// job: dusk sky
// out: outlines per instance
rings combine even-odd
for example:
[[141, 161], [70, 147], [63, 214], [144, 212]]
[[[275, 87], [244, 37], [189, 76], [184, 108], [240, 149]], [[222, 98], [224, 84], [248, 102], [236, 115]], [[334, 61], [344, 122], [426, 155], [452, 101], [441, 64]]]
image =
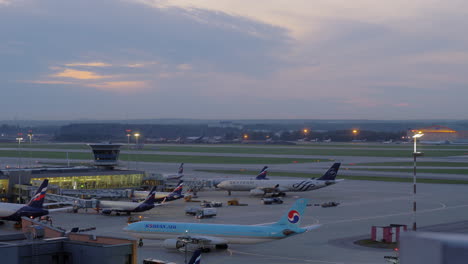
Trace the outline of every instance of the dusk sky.
[[0, 120], [22, 119], [31, 120], [181, 118], [224, 119], [468, 119], [468, 0], [353, 0], [196, 0], [167, 1], [149, 0], [0, 0], [0, 79], [1, 103]]

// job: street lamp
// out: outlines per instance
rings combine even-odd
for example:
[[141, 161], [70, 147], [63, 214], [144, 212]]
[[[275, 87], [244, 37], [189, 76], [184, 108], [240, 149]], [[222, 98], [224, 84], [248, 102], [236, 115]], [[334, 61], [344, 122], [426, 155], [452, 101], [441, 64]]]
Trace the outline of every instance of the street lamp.
[[130, 167], [130, 143], [131, 131], [133, 130], [129, 129], [126, 129], [127, 143], [127, 166], [129, 170]]
[[352, 132], [354, 136], [354, 140], [356, 140], [356, 135], [357, 135], [359, 131], [355, 129], [353, 130], [352, 131]]
[[22, 136], [23, 135], [22, 133], [18, 133], [18, 137], [16, 139], [18, 142], [18, 157], [19, 155], [18, 164], [18, 168], [21, 168], [21, 161], [22, 157], [21, 152], [21, 147], [20, 143], [25, 140], [24, 139]]
[[[138, 140], [140, 136], [140, 133], [134, 133], [134, 136], [136, 140], [136, 149], [139, 149]], [[138, 152], [135, 157], [136, 161], [136, 168], [138, 171]]]
[[424, 134], [421, 132], [416, 133], [418, 134], [413, 135], [414, 145], [413, 157], [414, 159], [413, 178], [413, 231], [416, 231], [417, 228], [416, 223], [416, 160], [417, 156], [423, 156], [423, 153], [421, 152], [417, 152], [416, 146], [417, 138], [419, 138], [423, 136]]
[[32, 130], [29, 130], [27, 135], [29, 139], [29, 146], [30, 150], [29, 153], [30, 163], [29, 163], [30, 165], [28, 166], [33, 167], [32, 158], [32, 152], [31, 148], [33, 133], [32, 135]]
[[140, 134], [138, 133], [134, 133], [134, 136], [136, 140], [136, 145], [138, 149], [138, 140], [140, 136]]

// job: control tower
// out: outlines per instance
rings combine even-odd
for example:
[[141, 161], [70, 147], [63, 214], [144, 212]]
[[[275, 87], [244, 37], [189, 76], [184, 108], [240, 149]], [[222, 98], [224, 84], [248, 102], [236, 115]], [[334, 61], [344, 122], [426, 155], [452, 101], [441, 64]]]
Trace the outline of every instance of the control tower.
[[100, 143], [98, 144], [88, 144], [91, 148], [93, 152], [94, 158], [94, 165], [103, 168], [108, 169], [112, 169], [116, 166], [118, 165], [118, 156], [119, 158], [121, 144], [104, 143]]

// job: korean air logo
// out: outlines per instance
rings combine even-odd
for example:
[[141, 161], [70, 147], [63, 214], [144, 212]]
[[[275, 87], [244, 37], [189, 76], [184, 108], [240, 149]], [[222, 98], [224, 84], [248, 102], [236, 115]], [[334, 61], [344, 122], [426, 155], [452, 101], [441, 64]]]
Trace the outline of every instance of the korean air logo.
[[300, 218], [300, 213], [295, 210], [291, 210], [290, 212], [289, 210], [288, 217], [288, 221], [293, 224], [294, 224], [298, 222], [299, 222]]

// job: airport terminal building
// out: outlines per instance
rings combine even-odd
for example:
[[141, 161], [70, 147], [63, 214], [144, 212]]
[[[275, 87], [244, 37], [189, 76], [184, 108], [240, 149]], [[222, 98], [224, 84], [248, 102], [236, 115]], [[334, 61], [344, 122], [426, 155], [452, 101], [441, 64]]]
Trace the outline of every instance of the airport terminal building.
[[52, 190], [57, 187], [62, 190], [107, 189], [132, 188], [140, 187], [145, 177], [145, 171], [117, 169], [120, 144], [108, 144], [90, 144], [94, 155], [94, 166], [58, 167], [23, 168], [17, 169], [6, 169], [0, 170], [0, 199], [6, 201], [25, 200], [29, 198], [31, 186], [37, 185], [44, 179], [48, 179]]

